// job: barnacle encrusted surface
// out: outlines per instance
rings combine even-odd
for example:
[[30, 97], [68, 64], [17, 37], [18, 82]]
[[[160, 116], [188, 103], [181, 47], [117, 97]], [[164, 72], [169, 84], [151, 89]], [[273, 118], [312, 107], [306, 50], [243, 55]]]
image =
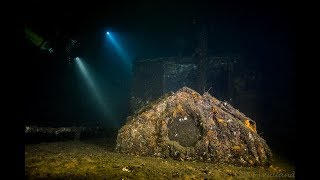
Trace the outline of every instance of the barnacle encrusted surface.
[[155, 102], [139, 110], [135, 115], [128, 117], [128, 121], [118, 132], [116, 151], [123, 153], [144, 156], [152, 156], [165, 158], [170, 157], [179, 160], [198, 160], [208, 162], [221, 162], [239, 165], [253, 166], [254, 165], [270, 165], [272, 158], [271, 151], [265, 141], [257, 133], [255, 122], [236, 109], [226, 102], [222, 102], [217, 99], [206, 92], [202, 96], [195, 91], [187, 87], [183, 87], [175, 93], [166, 96], [159, 99]]

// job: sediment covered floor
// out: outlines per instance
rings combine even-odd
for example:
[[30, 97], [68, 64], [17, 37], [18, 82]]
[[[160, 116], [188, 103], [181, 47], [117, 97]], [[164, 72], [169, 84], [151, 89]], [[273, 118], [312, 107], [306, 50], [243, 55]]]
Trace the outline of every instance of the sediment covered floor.
[[114, 151], [115, 147], [115, 139], [95, 139], [97, 140], [74, 141], [54, 142], [35, 144], [29, 144], [25, 145], [25, 175], [27, 179], [90, 179], [273, 179], [277, 178], [286, 179], [293, 179], [294, 175], [295, 167], [289, 163], [280, 159], [275, 155], [275, 161], [273, 165], [269, 167], [240, 167], [222, 164], [218, 164], [190, 161], [178, 161], [171, 159], [164, 159], [149, 157], [141, 157], [117, 153]]

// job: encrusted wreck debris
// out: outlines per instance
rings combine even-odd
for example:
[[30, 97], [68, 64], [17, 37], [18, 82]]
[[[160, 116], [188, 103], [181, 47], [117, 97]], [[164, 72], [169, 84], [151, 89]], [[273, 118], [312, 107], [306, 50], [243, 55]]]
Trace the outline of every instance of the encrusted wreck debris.
[[141, 109], [132, 116], [128, 117], [127, 123], [118, 131], [116, 151], [123, 153], [145, 156], [152, 156], [165, 158], [170, 157], [179, 160], [198, 160], [208, 162], [221, 162], [239, 165], [251, 166], [258, 165], [270, 165], [272, 158], [271, 151], [265, 141], [257, 133], [255, 122], [236, 109], [226, 102], [222, 102], [217, 99], [206, 92], [202, 96], [195, 91], [186, 87], [184, 87], [175, 93], [165, 96]]
[[75, 140], [80, 140], [81, 136], [86, 136], [90, 135], [92, 136], [96, 136], [102, 133], [103, 129], [100, 127], [47, 127], [29, 126], [25, 126], [25, 130], [26, 140], [31, 139], [37, 137], [38, 139], [49, 140], [47, 139], [52, 139], [53, 137], [57, 139], [69, 138], [73, 138]]

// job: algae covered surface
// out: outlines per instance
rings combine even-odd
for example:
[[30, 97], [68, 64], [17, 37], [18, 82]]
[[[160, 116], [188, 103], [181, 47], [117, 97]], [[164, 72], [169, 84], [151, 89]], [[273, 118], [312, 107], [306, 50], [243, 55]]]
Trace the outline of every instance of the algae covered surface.
[[223, 102], [212, 96], [207, 91], [202, 95], [187, 87], [184, 87], [164, 98], [160, 98], [154, 103], [150, 103], [149, 107], [143, 108], [132, 116], [128, 116], [126, 124], [118, 131], [116, 150], [121, 153], [144, 156], [151, 156], [165, 158], [173, 158], [179, 160], [199, 160], [204, 162], [219, 163], [226, 163], [234, 165], [254, 166], [258, 165], [263, 166], [271, 165], [272, 159], [272, 153], [265, 140], [258, 134], [255, 121], [254, 121], [228, 103]]
[[270, 166], [265, 167], [259, 166], [250, 167], [236, 166], [218, 163], [208, 163], [197, 161], [179, 161], [169, 158], [144, 157], [118, 153], [115, 151], [116, 139], [96, 139], [77, 141], [50, 142], [35, 144], [25, 144], [25, 175], [26, 179], [294, 179], [295, 175], [295, 167], [291, 164], [274, 156], [274, 163]]

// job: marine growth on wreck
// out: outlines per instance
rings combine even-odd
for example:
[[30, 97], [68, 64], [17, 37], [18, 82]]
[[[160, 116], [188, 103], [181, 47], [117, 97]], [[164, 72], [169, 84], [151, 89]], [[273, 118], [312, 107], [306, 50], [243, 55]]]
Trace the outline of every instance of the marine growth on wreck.
[[135, 115], [128, 117], [128, 121], [119, 131], [117, 138], [117, 142], [116, 151], [128, 154], [166, 158], [170, 157], [179, 160], [197, 160], [207, 162], [220, 162], [238, 165], [250, 166], [259, 165], [270, 165], [272, 158], [272, 154], [270, 149], [263, 138], [260, 137], [257, 133], [255, 122], [236, 109], [226, 102], [222, 102], [217, 99], [206, 92], [202, 96], [195, 91], [187, 87], [184, 87], [176, 92], [159, 99], [150, 105], [137, 111]]

